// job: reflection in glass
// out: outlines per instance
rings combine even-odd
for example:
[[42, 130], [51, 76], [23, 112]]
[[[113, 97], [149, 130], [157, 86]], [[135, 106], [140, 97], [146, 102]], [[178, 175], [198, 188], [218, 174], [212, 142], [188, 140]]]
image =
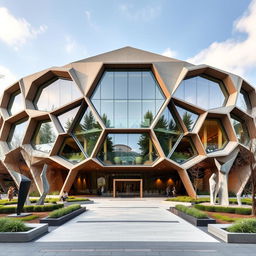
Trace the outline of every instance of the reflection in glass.
[[62, 78], [58, 78], [57, 80], [53, 80], [41, 86], [37, 95], [34, 101], [34, 103], [37, 109], [43, 111], [53, 111], [53, 110], [58, 108], [79, 98], [83, 96], [73, 81], [64, 79]]
[[180, 116], [188, 130], [188, 131], [192, 131], [192, 129], [193, 129], [196, 122], [198, 118], [198, 115], [182, 107], [176, 105], [176, 108]]
[[7, 140], [8, 144], [11, 149], [17, 148], [17, 147], [21, 146], [24, 135], [27, 127], [28, 119], [29, 118], [25, 118], [13, 124]]
[[124, 71], [119, 70], [117, 71], [105, 71], [91, 99], [95, 107], [105, 123], [106, 127], [117, 128], [132, 128], [149, 127], [163, 103], [165, 99], [156, 80], [155, 79], [151, 71]]
[[159, 119], [154, 129], [155, 133], [164, 152], [167, 157], [170, 152], [171, 152], [182, 132], [182, 131], [169, 109], [167, 107]]
[[122, 134], [118, 133], [114, 134], [112, 133], [107, 136], [97, 157], [106, 165], [150, 165], [156, 160], [158, 156], [148, 133], [136, 133]]
[[32, 144], [37, 150], [45, 152], [50, 152], [52, 148], [57, 135], [55, 130], [51, 121], [43, 121], [42, 123], [41, 121], [37, 127], [36, 132], [32, 140]]
[[101, 133], [102, 129], [99, 124], [95, 119], [91, 111], [90, 111], [88, 107], [84, 114], [79, 120], [72, 133], [77, 138], [81, 145], [85, 153], [89, 156], [90, 156], [99, 137]]
[[248, 93], [244, 90], [242, 89], [238, 95], [237, 102], [237, 106], [244, 111], [246, 111], [250, 112], [251, 108], [251, 105]]
[[209, 153], [222, 149], [226, 145], [228, 141], [227, 136], [219, 120], [217, 119], [206, 119], [201, 128], [199, 132], [199, 135], [202, 142], [207, 153]]
[[12, 115], [13, 115], [23, 110], [24, 108], [24, 104], [22, 95], [19, 89], [18, 91], [17, 91], [11, 95], [8, 105], [7, 109], [9, 114]]
[[224, 86], [222, 82], [216, 79], [204, 76], [198, 76], [190, 78], [184, 79], [175, 92], [174, 97], [175, 97], [205, 109], [211, 109], [221, 107], [223, 106], [225, 102], [227, 97], [227, 93]]
[[187, 137], [183, 137], [171, 156], [170, 159], [180, 164], [182, 164], [187, 161], [193, 157], [197, 155], [197, 151], [196, 151], [194, 146], [193, 145], [191, 138]]
[[74, 119], [78, 111], [80, 106], [78, 106], [74, 108], [65, 112], [62, 114], [58, 115], [58, 120], [59, 120], [62, 127], [65, 132], [67, 132], [70, 127], [71, 126]]
[[231, 115], [231, 118], [232, 122], [237, 138], [239, 142], [245, 145], [248, 145], [250, 139], [249, 136], [248, 130], [246, 126], [245, 121], [244, 121], [233, 115]]
[[74, 164], [76, 164], [84, 160], [85, 158], [84, 154], [83, 154], [78, 146], [72, 137], [67, 137], [64, 141], [64, 142], [59, 153], [59, 155], [70, 162]]

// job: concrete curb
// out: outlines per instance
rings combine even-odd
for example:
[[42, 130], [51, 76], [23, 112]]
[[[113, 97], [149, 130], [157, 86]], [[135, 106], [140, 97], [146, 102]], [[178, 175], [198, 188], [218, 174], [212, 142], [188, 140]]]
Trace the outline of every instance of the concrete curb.
[[251, 233], [232, 233], [225, 230], [228, 227], [232, 225], [233, 224], [212, 224], [208, 225], [208, 232], [212, 234], [218, 238], [226, 242], [227, 243], [242, 243], [255, 244], [256, 242], [256, 232], [255, 234]]
[[27, 242], [31, 241], [48, 232], [48, 224], [42, 224], [30, 223], [26, 223], [26, 226], [32, 229], [29, 230], [24, 232], [0, 232], [0, 242], [8, 242], [12, 243], [17, 242]]
[[215, 224], [216, 222], [216, 220], [211, 218], [203, 219], [199, 219], [185, 213], [176, 209], [175, 207], [170, 207], [170, 212], [171, 212], [185, 220], [196, 226], [207, 226], [209, 224]]
[[81, 207], [81, 208], [74, 211], [70, 213], [59, 218], [51, 218], [47, 217], [40, 220], [40, 223], [48, 223], [49, 226], [59, 226], [74, 218], [82, 213], [86, 211], [86, 209], [85, 207]]

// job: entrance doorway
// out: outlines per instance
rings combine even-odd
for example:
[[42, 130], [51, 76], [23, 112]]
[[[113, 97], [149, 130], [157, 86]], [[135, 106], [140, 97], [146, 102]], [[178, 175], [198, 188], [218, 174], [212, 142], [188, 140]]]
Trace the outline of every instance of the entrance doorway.
[[125, 197], [135, 197], [137, 196], [141, 198], [143, 197], [143, 180], [141, 179], [113, 179], [113, 197], [118, 197], [116, 196]]

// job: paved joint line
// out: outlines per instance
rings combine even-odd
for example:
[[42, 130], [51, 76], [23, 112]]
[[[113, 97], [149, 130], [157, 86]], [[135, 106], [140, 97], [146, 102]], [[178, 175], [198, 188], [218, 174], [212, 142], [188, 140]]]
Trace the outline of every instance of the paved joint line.
[[88, 220], [90, 221], [78, 221], [75, 223], [127, 223], [125, 222], [132, 223], [179, 223], [179, 221], [163, 221], [147, 220], [135, 220], [137, 221], [129, 220], [98, 220], [92, 221]]

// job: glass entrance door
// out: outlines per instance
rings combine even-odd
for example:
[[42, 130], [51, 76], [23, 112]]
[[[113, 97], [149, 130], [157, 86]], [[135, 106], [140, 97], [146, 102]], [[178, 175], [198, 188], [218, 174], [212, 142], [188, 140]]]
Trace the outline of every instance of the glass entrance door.
[[113, 182], [113, 197], [143, 197], [143, 188], [142, 179], [114, 179]]

